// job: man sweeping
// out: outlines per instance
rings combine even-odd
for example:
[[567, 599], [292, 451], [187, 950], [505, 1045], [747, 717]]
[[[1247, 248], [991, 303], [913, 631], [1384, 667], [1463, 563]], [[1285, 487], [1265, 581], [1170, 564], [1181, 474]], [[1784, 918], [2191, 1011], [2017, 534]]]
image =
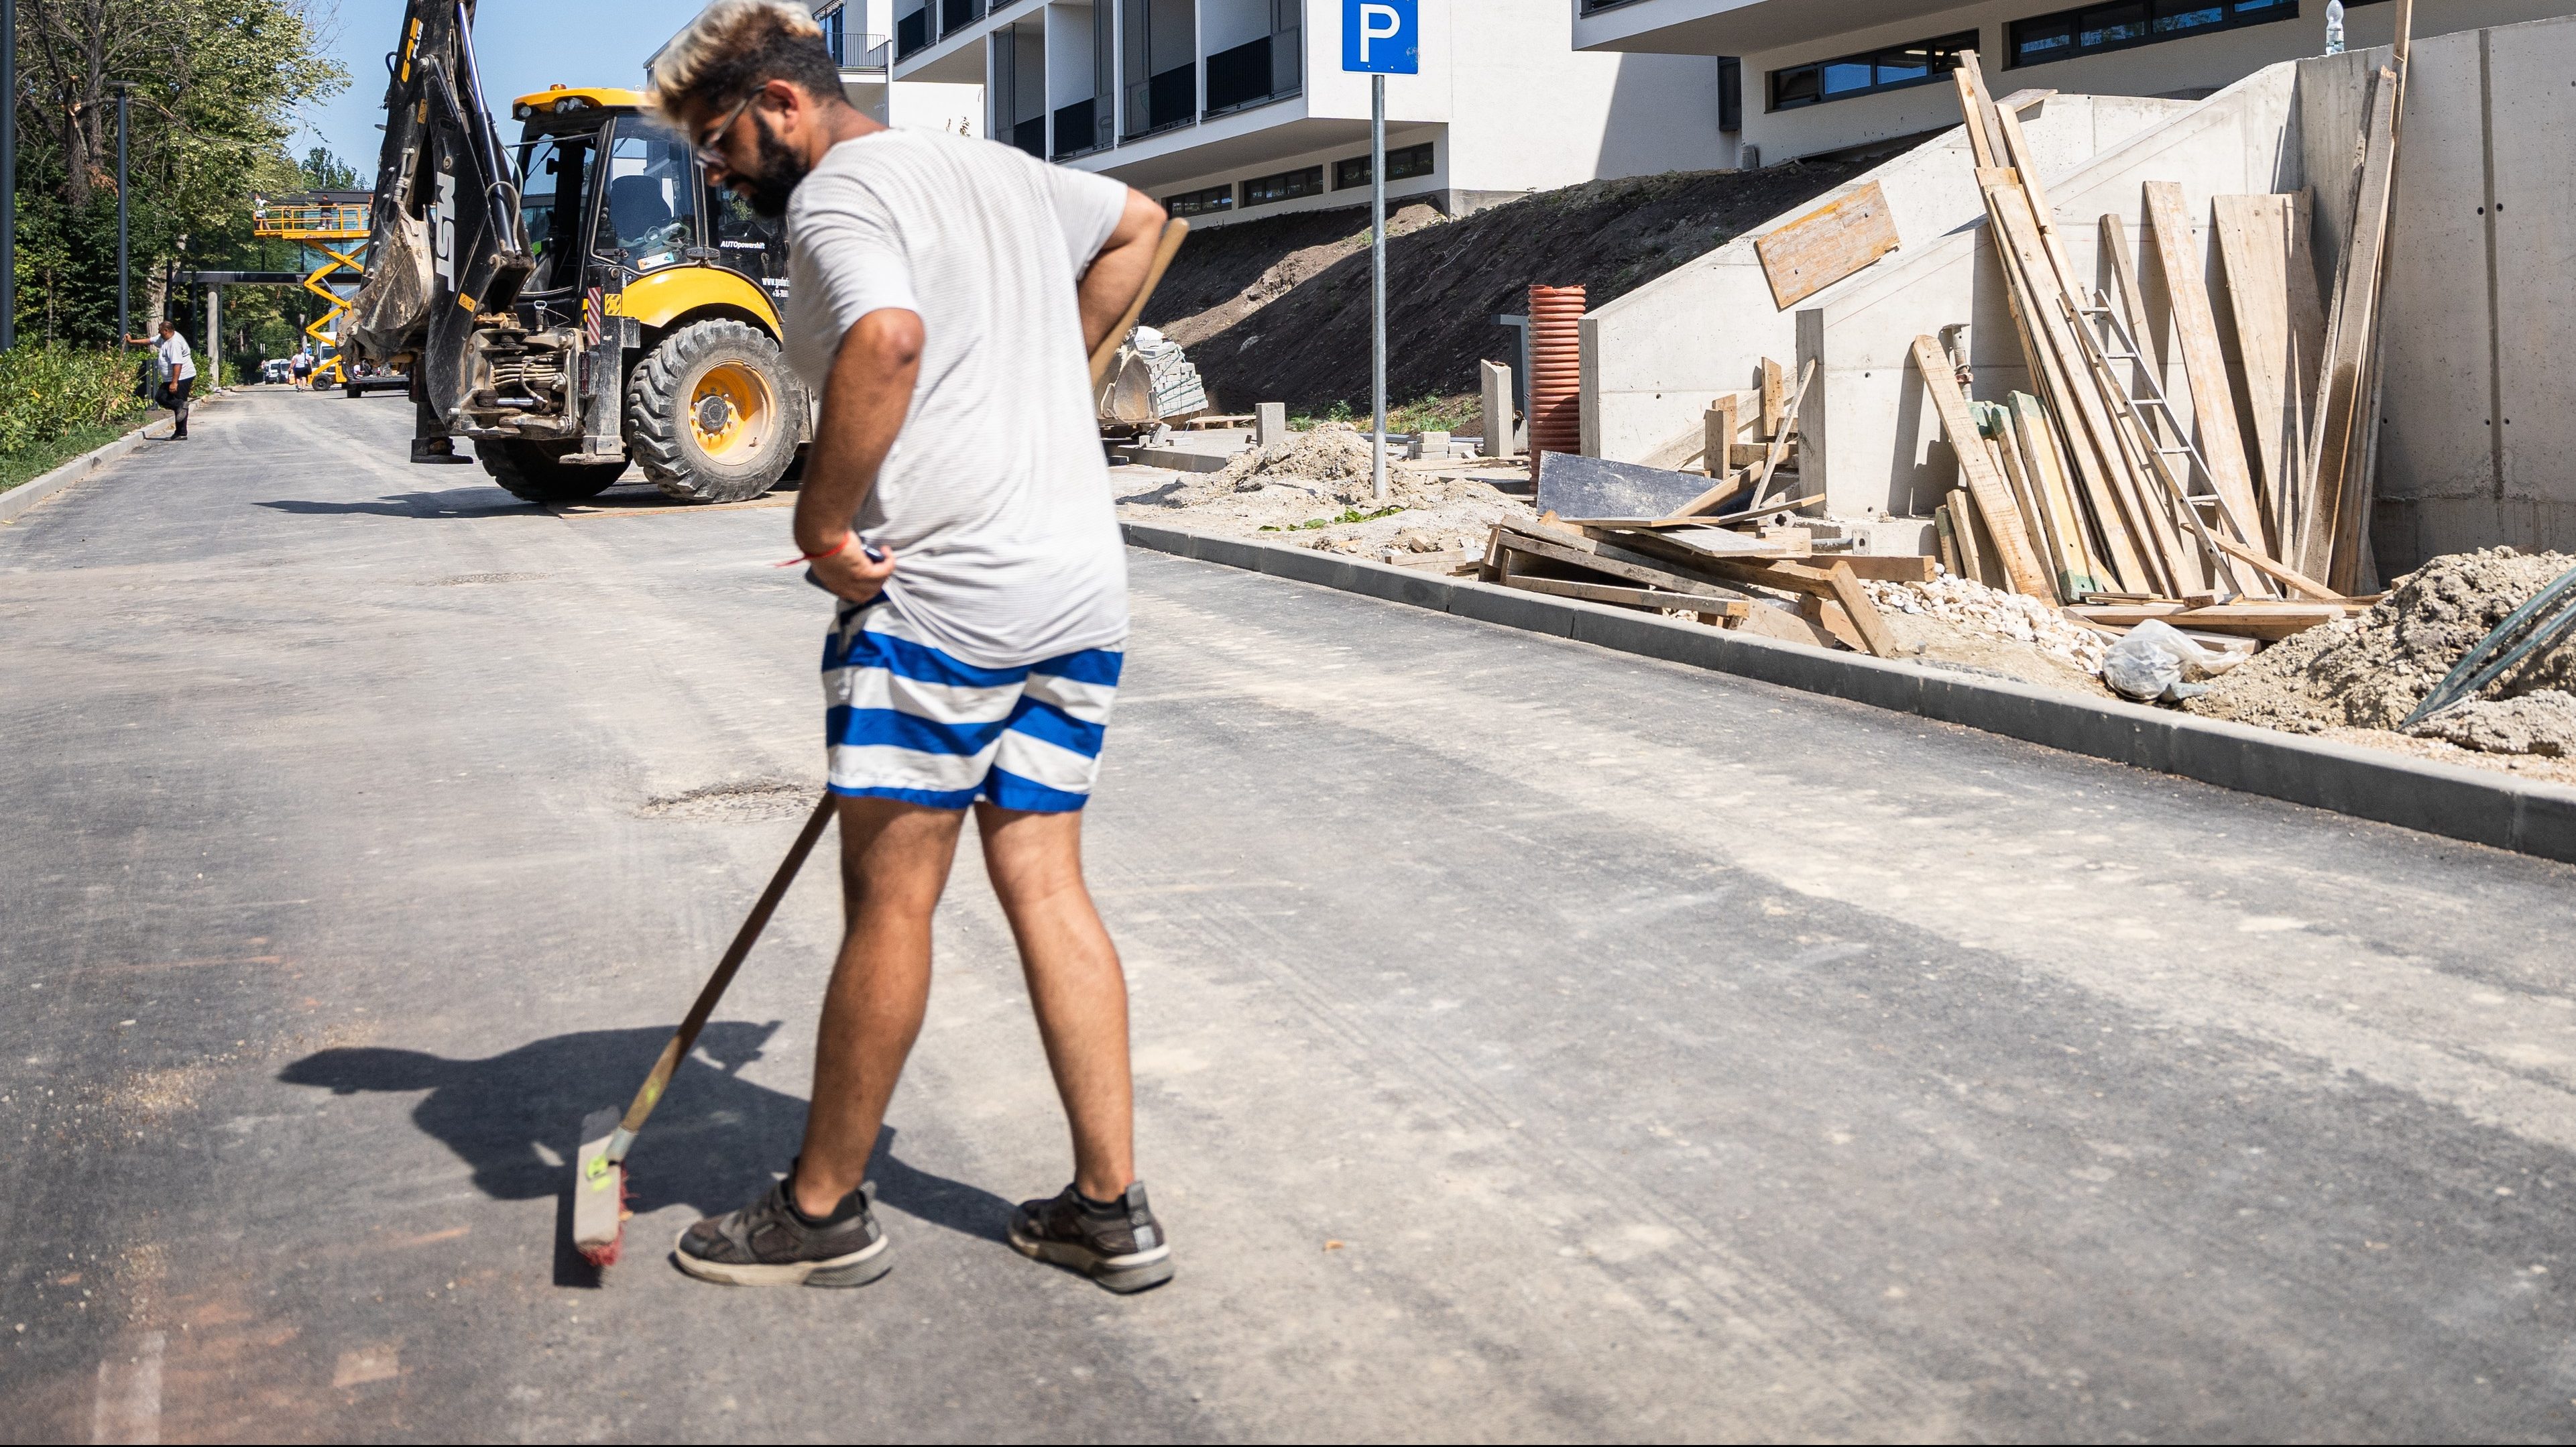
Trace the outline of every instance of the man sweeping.
[[772, 0], [716, 0], [658, 61], [654, 106], [697, 147], [714, 181], [789, 224], [788, 361], [823, 400], [795, 514], [795, 537], [816, 581], [841, 599], [823, 656], [830, 789], [838, 795], [847, 931], [823, 1005], [809, 1123], [787, 1177], [740, 1211], [698, 1223], [680, 1238], [677, 1261], [692, 1275], [733, 1284], [863, 1285], [888, 1270], [887, 1243], [861, 1190], [884, 1115], [927, 1008], [935, 910], [971, 807], [989, 875], [1016, 939], [1043, 1042], [1072, 1130], [1073, 1184], [1012, 1213], [1008, 1238], [1022, 1253], [1079, 1269], [1113, 1291], [1141, 1291], [1171, 1278], [1172, 1254], [1135, 1173], [1126, 991], [1119, 957], [1087, 894], [1080, 863], [1080, 814], [1094, 783], [1126, 640], [1125, 569], [1085, 361], [1145, 287], [1165, 213], [1128, 187], [979, 139], [888, 130], [847, 105], [819, 27], [803, 5]]

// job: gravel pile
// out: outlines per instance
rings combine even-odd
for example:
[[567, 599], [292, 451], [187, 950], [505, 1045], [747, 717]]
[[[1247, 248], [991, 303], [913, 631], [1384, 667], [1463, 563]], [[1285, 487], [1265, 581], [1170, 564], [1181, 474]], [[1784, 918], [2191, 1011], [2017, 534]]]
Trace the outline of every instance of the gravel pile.
[[[2210, 693], [2189, 703], [2196, 713], [2296, 732], [2319, 733], [2338, 726], [2394, 731], [2464, 655], [2518, 607], [2576, 565], [2576, 557], [2496, 549], [2439, 558], [2402, 580], [2369, 613], [2285, 640], [2217, 681]], [[2478, 700], [2431, 721], [2416, 733], [2486, 752], [2564, 756], [2576, 751], [2576, 644], [2564, 644], [2532, 658]]]
[[1371, 481], [1373, 474], [1373, 448], [1370, 436], [1342, 423], [1322, 423], [1270, 448], [1244, 452], [1213, 477], [1226, 491], [1241, 490], [1265, 477], [1279, 476], [1322, 482]]
[[2030, 646], [2053, 659], [2087, 674], [2098, 674], [2112, 640], [2070, 620], [2045, 603], [2023, 595], [2001, 591], [1968, 579], [1945, 573], [1927, 584], [1864, 581], [1873, 601], [1883, 610], [1935, 618], [1967, 632]]

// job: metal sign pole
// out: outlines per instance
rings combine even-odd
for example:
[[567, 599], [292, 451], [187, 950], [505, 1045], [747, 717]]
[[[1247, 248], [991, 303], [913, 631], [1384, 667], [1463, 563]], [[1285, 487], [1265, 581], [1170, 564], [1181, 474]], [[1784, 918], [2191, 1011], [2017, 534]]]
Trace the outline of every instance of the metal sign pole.
[[15, 57], [15, 0], [0, 0], [0, 352], [16, 345], [14, 321], [17, 298], [14, 275], [16, 227], [15, 186], [17, 87]]
[[1372, 370], [1374, 407], [1373, 482], [1375, 500], [1383, 506], [1388, 496], [1387, 437], [1387, 272], [1385, 131], [1386, 127], [1386, 77], [1383, 73], [1372, 75], [1372, 141], [1371, 158], [1373, 285], [1372, 310]]

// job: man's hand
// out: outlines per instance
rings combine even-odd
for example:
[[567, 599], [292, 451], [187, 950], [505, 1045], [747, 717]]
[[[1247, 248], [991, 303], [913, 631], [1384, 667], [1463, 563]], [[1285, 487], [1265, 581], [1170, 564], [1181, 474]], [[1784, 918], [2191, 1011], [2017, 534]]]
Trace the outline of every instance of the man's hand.
[[867, 549], [855, 536], [845, 534], [839, 550], [810, 564], [814, 580], [836, 596], [852, 602], [866, 603], [877, 597], [895, 570], [895, 562], [891, 551], [880, 549], [878, 558], [871, 558]]

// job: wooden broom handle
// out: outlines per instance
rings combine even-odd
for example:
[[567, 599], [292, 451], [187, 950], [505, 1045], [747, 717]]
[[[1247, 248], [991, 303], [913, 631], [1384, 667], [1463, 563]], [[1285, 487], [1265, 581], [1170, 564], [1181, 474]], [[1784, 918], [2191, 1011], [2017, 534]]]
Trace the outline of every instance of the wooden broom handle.
[[1090, 357], [1091, 385], [1096, 395], [1121, 344], [1138, 323], [1144, 310], [1164, 276], [1189, 230], [1187, 220], [1172, 217], [1167, 221], [1142, 288], [1116, 325]]

